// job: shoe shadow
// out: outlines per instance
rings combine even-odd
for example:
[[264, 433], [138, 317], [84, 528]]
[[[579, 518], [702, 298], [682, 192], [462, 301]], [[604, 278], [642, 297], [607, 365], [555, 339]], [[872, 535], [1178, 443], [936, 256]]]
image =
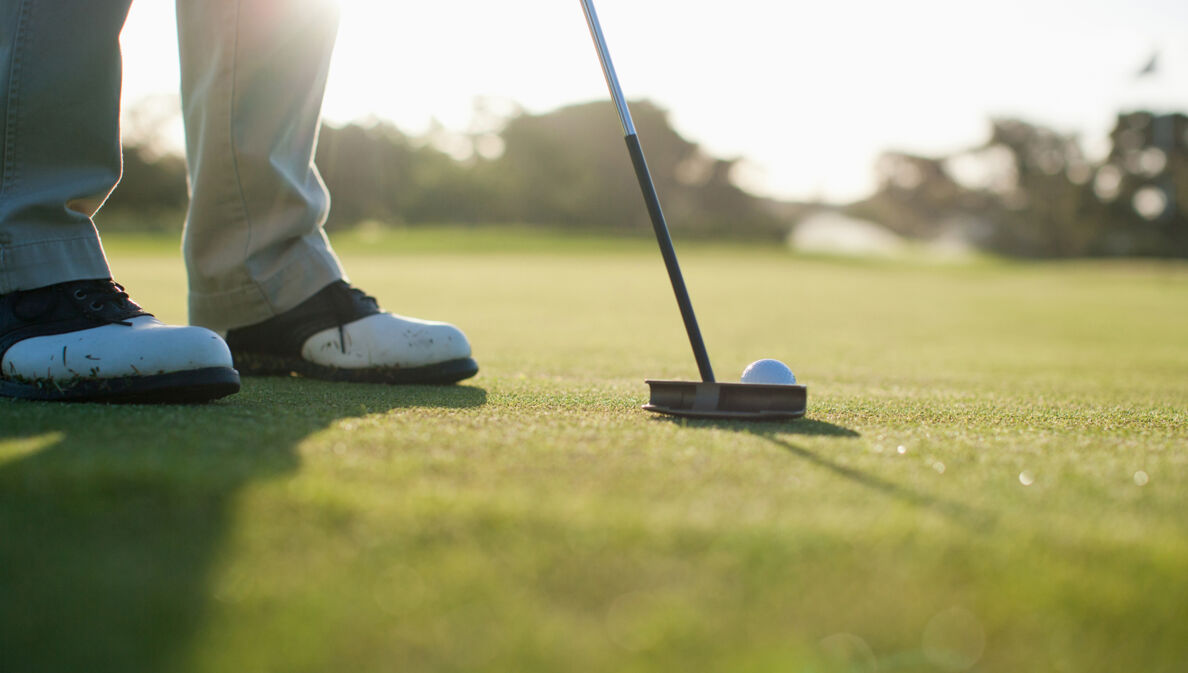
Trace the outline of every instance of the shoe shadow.
[[416, 407], [464, 409], [484, 405], [487, 391], [471, 386], [387, 386], [286, 379], [251, 379], [238, 396], [202, 406], [165, 406], [70, 404], [0, 400], [0, 671], [157, 671], [176, 668], [177, 658], [185, 655], [208, 604], [211, 570], [233, 526], [233, 504], [239, 491], [251, 484], [292, 475], [300, 466], [296, 448], [307, 437], [345, 419]]
[[804, 461], [826, 470], [847, 481], [901, 502], [932, 511], [955, 523], [974, 531], [987, 531], [995, 525], [994, 517], [963, 503], [938, 496], [928, 494], [878, 475], [839, 463], [820, 454], [789, 441], [788, 436], [855, 438], [862, 436], [854, 430], [824, 421], [812, 419], [802, 419], [784, 422], [696, 420], [657, 416], [656, 422], [670, 422], [691, 427], [711, 427], [748, 434], [765, 440]]

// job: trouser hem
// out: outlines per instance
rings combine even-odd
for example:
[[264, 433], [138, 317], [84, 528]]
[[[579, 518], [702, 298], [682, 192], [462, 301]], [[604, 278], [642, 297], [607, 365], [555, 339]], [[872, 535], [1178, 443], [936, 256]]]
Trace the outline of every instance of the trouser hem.
[[190, 323], [220, 332], [261, 322], [295, 307], [328, 285], [339, 280], [346, 280], [345, 274], [335, 255], [329, 250], [310, 246], [300, 256], [271, 275], [237, 287], [213, 292], [190, 291], [188, 296]]
[[49, 240], [11, 245], [0, 244], [0, 294], [33, 289], [64, 282], [87, 279], [108, 278], [112, 275], [97, 235], [86, 235], [70, 238]]

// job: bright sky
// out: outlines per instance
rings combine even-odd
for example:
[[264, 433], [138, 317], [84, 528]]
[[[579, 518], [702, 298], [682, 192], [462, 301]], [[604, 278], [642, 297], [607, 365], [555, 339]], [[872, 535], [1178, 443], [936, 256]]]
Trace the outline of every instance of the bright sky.
[[[715, 4], [667, 0], [597, 0], [596, 5], [625, 91], [630, 99], [649, 98], [669, 110], [676, 129], [714, 155], [749, 159], [746, 184], [755, 191], [781, 197], [851, 199], [871, 189], [874, 158], [885, 148], [936, 154], [974, 145], [985, 139], [989, 116], [1015, 115], [1068, 132], [1080, 132], [1091, 148], [1100, 151], [1117, 109], [1142, 107], [1188, 111], [1188, 3], [1183, 0], [815, 0], [734, 0]], [[435, 119], [449, 129], [464, 130], [470, 124], [475, 98], [517, 102], [533, 113], [608, 96], [578, 0], [399, 2], [388, 0], [341, 0], [343, 16], [325, 108], [327, 120], [341, 122], [373, 116], [390, 119], [409, 134], [423, 132]], [[126, 104], [148, 95], [176, 92], [178, 84], [172, 2], [137, 0], [124, 31]], [[1158, 48], [1160, 70], [1138, 81], [1134, 75]]]

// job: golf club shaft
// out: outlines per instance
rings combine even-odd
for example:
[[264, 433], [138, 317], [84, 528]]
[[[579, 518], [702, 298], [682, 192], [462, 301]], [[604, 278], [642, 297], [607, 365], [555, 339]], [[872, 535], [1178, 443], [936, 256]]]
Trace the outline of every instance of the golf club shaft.
[[611, 96], [616, 106], [636, 175], [650, 216], [657, 241], [659, 245], [702, 380], [708, 383], [716, 381], [676, 255], [655, 187], [624, 95], [618, 80], [592, 0], [581, 0], [589, 28], [596, 47]]

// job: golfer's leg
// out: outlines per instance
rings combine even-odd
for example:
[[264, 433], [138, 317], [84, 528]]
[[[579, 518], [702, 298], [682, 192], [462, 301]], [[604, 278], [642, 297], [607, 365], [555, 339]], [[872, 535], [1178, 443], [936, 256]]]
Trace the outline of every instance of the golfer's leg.
[[0, 123], [4, 124], [0, 188], [0, 396], [44, 400], [204, 401], [234, 393], [240, 386], [227, 345], [215, 334], [202, 328], [166, 326], [142, 310], [113, 282], [91, 218], [116, 184], [120, 173], [119, 127], [120, 63], [118, 37], [131, 0], [1, 0], [0, 13]]
[[330, 199], [313, 163], [324, 86], [337, 28], [337, 9], [335, 0], [177, 0], [182, 70], [182, 92], [192, 196], [183, 245], [189, 276], [191, 322], [220, 330], [256, 323], [292, 308], [345, 275], [322, 230]]
[[91, 218], [117, 183], [121, 169], [118, 122], [121, 68], [118, 37], [131, 0], [3, 0], [0, 4], [0, 170], [0, 295], [73, 280], [111, 276]]
[[345, 283], [343, 272], [322, 231], [330, 199], [313, 163], [322, 97], [337, 24], [336, 0], [178, 0], [184, 106], [192, 197], [184, 245], [191, 283], [190, 312], [192, 322], [226, 331], [236, 365], [244, 374], [299, 374], [339, 380], [402, 383], [449, 383], [477, 373], [465, 335], [452, 325], [401, 317], [380, 310], [375, 300]]

